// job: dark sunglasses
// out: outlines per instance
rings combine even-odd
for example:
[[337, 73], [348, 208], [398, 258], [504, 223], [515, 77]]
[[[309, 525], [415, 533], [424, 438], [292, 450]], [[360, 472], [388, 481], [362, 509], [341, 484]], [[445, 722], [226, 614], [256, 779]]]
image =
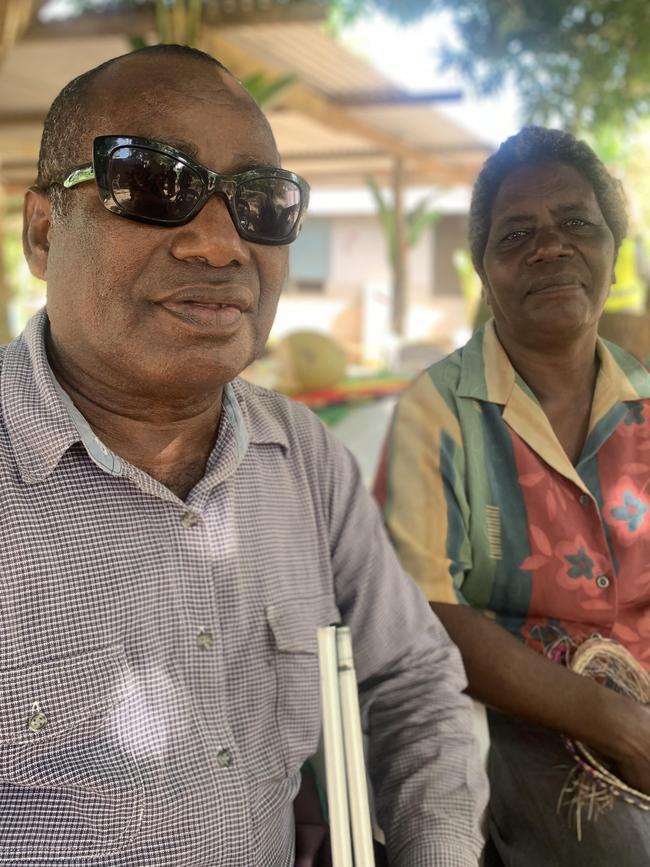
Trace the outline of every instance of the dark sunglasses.
[[309, 185], [303, 178], [291, 172], [277, 168], [257, 168], [231, 175], [220, 174], [212, 171], [175, 148], [157, 141], [136, 137], [111, 135], [95, 137], [93, 145], [93, 162], [71, 170], [62, 184], [67, 188], [94, 179], [102, 202], [109, 211], [129, 219], [161, 226], [179, 226], [192, 220], [215, 193], [223, 198], [239, 235], [247, 241], [268, 245], [283, 245], [294, 241], [299, 232], [309, 198]]

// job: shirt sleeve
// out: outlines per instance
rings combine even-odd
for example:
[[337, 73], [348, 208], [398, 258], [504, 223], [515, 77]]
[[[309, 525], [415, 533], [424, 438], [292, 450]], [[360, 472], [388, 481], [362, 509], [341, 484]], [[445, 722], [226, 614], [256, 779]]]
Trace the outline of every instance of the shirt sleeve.
[[356, 464], [348, 453], [340, 447], [329, 451], [328, 479], [330, 543], [337, 601], [344, 622], [351, 627], [364, 728], [369, 736], [369, 765], [379, 823], [386, 835], [390, 865], [397, 867], [475, 867], [483, 844], [479, 823], [487, 799], [487, 785], [472, 729], [472, 702], [462, 693], [466, 683], [460, 655], [413, 580], [403, 572], [386, 536], [378, 507], [364, 488]]
[[469, 535], [469, 509], [464, 488], [465, 462], [459, 421], [426, 372], [410, 388], [399, 401], [384, 448], [375, 484], [375, 495], [383, 509], [387, 530], [403, 567], [415, 580], [430, 601], [449, 603], [463, 602], [462, 587], [465, 575], [472, 569], [472, 553]]

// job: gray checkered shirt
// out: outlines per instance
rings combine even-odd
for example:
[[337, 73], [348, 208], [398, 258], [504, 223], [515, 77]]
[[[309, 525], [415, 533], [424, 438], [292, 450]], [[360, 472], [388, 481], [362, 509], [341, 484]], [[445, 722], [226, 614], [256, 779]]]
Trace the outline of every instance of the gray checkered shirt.
[[363, 489], [354, 461], [307, 409], [239, 380], [226, 387], [220, 430], [204, 476], [183, 502], [164, 486], [105, 448], [53, 380], [44, 349], [45, 314], [41, 312], [3, 353], [0, 380], [0, 865], [185, 865], [197, 867], [290, 867], [294, 856], [293, 801], [302, 763], [317, 747], [321, 727], [316, 628], [339, 620], [351, 626], [380, 823], [386, 831], [392, 864], [408, 867], [464, 867], [476, 864], [481, 842], [477, 828], [487, 789], [470, 733], [470, 702], [460, 693], [465, 683], [459, 656], [412, 581], [403, 574], [385, 539], [378, 510]]

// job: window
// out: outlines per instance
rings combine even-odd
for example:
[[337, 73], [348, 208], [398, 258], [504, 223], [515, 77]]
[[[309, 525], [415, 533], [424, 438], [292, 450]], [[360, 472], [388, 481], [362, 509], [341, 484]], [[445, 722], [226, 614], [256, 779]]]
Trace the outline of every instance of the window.
[[290, 275], [292, 284], [301, 292], [310, 293], [324, 293], [330, 269], [331, 228], [329, 220], [319, 219], [308, 219], [303, 226], [302, 230], [296, 241], [291, 245], [290, 254]]

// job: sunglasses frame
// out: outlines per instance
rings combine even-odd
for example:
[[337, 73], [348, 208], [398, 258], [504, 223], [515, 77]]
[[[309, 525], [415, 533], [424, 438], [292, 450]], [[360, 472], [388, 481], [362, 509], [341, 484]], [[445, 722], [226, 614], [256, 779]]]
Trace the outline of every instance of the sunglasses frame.
[[[214, 172], [178, 149], [159, 141], [140, 137], [120, 135], [104, 135], [95, 138], [93, 144], [93, 162], [72, 169], [63, 180], [63, 187], [69, 188], [94, 179], [102, 204], [111, 212], [128, 219], [147, 224], [170, 227], [184, 225], [192, 220], [214, 194], [220, 195], [225, 202], [230, 216], [238, 233], [243, 239], [257, 244], [277, 246], [289, 244], [298, 236], [309, 201], [309, 183], [298, 175], [285, 169], [269, 167], [256, 168], [230, 175]], [[132, 213], [123, 208], [114, 198], [110, 187], [109, 168], [112, 153], [123, 147], [132, 147], [161, 153], [183, 164], [199, 178], [202, 184], [201, 194], [192, 210], [183, 218], [171, 220], [148, 217]], [[247, 232], [240, 223], [236, 206], [236, 191], [238, 186], [250, 180], [258, 181], [263, 178], [284, 180], [295, 184], [300, 192], [300, 209], [295, 223], [290, 233], [280, 240]]]

